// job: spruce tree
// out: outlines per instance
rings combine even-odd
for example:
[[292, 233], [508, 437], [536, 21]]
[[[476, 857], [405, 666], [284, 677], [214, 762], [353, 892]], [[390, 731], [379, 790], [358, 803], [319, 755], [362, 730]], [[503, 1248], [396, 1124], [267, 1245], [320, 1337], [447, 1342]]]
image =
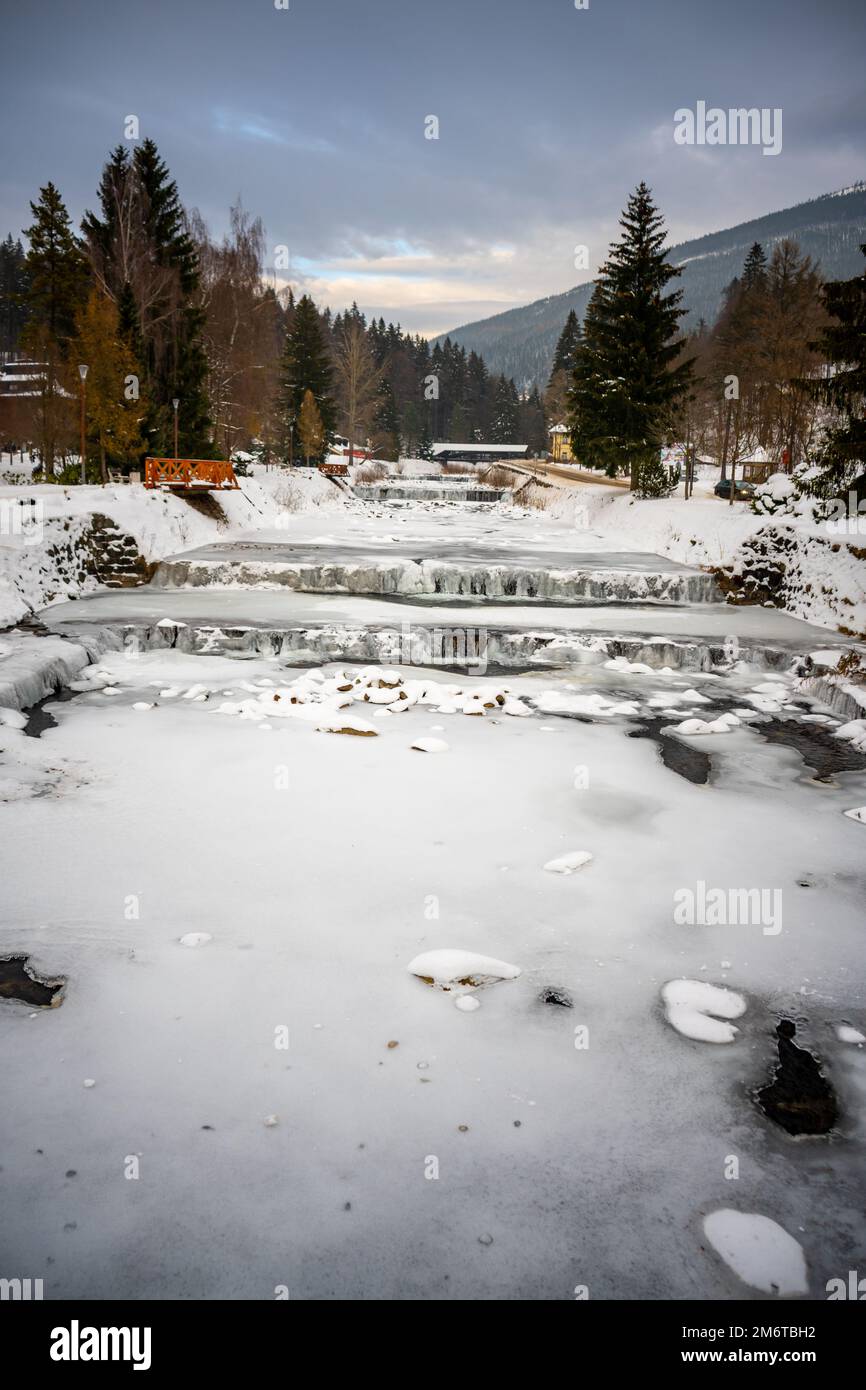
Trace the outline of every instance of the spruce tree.
[[421, 435], [418, 447], [418, 457], [426, 461], [432, 461], [434, 456], [433, 451], [433, 442], [426, 413], [422, 427]]
[[[809, 482], [809, 489], [814, 495], [824, 498], [842, 495], [866, 468], [866, 271], [846, 281], [827, 282], [822, 289], [823, 304], [831, 319], [815, 346], [827, 362], [835, 368], [833, 375], [810, 383], [813, 393], [833, 408], [837, 416], [836, 422], [828, 431], [818, 459], [818, 471]], [[866, 242], [859, 247], [866, 258]]]
[[[204, 312], [199, 301], [199, 267], [195, 247], [186, 225], [186, 218], [176, 185], [153, 140], [147, 139], [136, 147], [133, 159], [146, 239], [159, 265], [174, 272], [180, 292], [180, 306], [172, 316], [172, 333], [155, 365], [154, 395], [160, 406], [158, 425], [160, 435], [165, 441], [172, 415], [171, 400], [179, 397], [179, 453], [187, 457], [207, 457], [212, 453], [211, 426], [206, 388], [207, 362], [203, 344]], [[167, 295], [165, 309], [170, 308]]]
[[26, 232], [29, 245], [26, 261], [26, 305], [28, 321], [23, 344], [43, 366], [36, 420], [44, 476], [52, 478], [58, 444], [71, 425], [68, 399], [63, 395], [61, 383], [69, 343], [75, 331], [76, 313], [86, 297], [88, 286], [87, 264], [72, 230], [68, 214], [56, 186], [49, 182], [41, 191], [38, 202], [30, 204], [34, 222]]
[[123, 337], [139, 359], [144, 392], [150, 403], [144, 426], [150, 452], [165, 455], [173, 445], [173, 398], [179, 398], [179, 453], [190, 458], [213, 454], [211, 421], [206, 391], [207, 363], [203, 344], [204, 312], [200, 302], [199, 263], [177, 187], [154, 142], [148, 138], [136, 147], [131, 157], [125, 146], [117, 146], [108, 157], [99, 186], [100, 215], [88, 212], [81, 223], [94, 275], [117, 305]]
[[767, 258], [761, 243], [755, 241], [746, 256], [740, 283], [745, 291], [751, 291], [765, 288], [767, 276]]
[[570, 310], [556, 346], [551, 374], [551, 378], [559, 371], [570, 372], [573, 368], [573, 359], [574, 351], [581, 337], [581, 329], [576, 310]]
[[519, 404], [514, 383], [501, 375], [496, 384], [494, 397], [492, 427], [492, 441], [501, 444], [509, 444], [516, 443], [519, 415], [518, 408]]
[[26, 301], [27, 273], [25, 267], [26, 257], [20, 240], [14, 242], [10, 233], [0, 245], [0, 351], [9, 353], [17, 350], [26, 319]]
[[379, 401], [374, 420], [374, 443], [377, 457], [391, 461], [397, 461], [400, 456], [400, 423], [394, 398], [393, 388], [388, 377], [384, 375], [380, 382], [378, 394]]
[[608, 260], [602, 267], [584, 321], [583, 338], [575, 352], [574, 382], [571, 394], [573, 442], [579, 461], [614, 472], [627, 471], [635, 487], [640, 469], [657, 460], [662, 443], [673, 422], [677, 404], [689, 385], [691, 360], [680, 360], [679, 322], [685, 312], [680, 306], [682, 290], [665, 293], [667, 285], [682, 272], [666, 260], [664, 221], [653, 204], [649, 188], [642, 182], [631, 196], [620, 220], [623, 235], [610, 249]]
[[53, 343], [65, 345], [74, 332], [76, 314], [87, 293], [88, 281], [87, 265], [73, 232], [68, 214], [56, 186], [49, 182], [40, 192], [39, 202], [30, 204], [34, 222], [25, 234], [30, 244], [26, 259], [27, 283], [27, 304], [34, 326], [45, 329]]
[[336, 408], [332, 393], [333, 371], [331, 359], [318, 311], [311, 297], [305, 294], [295, 305], [281, 360], [279, 390], [279, 414], [287, 440], [293, 426], [297, 430], [305, 391], [311, 391], [320, 414], [325, 433], [323, 452], [330, 443], [336, 428]]
[[544, 405], [536, 385], [526, 398], [520, 401], [519, 407], [518, 442], [526, 443], [534, 456], [543, 455], [547, 450], [548, 438]]
[[[573, 350], [572, 384], [568, 394], [572, 455], [585, 467], [603, 470], [611, 476], [615, 474], [621, 462], [614, 435], [614, 421], [607, 407], [607, 396], [610, 384], [605, 375], [605, 365], [599, 353], [592, 348], [588, 336], [585, 332]], [[583, 323], [594, 326], [601, 320], [602, 285], [596, 284]]]

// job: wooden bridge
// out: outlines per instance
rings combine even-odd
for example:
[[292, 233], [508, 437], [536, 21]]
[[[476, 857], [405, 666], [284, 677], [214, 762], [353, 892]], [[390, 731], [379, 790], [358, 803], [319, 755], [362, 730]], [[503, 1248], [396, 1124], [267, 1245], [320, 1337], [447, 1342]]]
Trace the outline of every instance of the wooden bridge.
[[145, 487], [151, 489], [160, 488], [178, 492], [196, 493], [207, 491], [239, 488], [239, 484], [231, 464], [226, 461], [185, 459], [147, 458], [145, 462]]

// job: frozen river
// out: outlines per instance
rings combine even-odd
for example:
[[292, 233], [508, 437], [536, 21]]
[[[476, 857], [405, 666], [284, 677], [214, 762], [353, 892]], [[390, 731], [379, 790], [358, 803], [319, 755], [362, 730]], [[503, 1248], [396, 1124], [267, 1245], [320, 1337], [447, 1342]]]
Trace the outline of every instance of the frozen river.
[[[863, 1263], [866, 1072], [866, 975], [862, 945], [866, 827], [844, 812], [866, 805], [866, 760], [839, 732], [844, 720], [809, 696], [791, 671], [792, 657], [838, 645], [836, 637], [770, 610], [732, 609], [718, 602], [498, 603], [255, 587], [220, 577], [268, 542], [267, 564], [316, 563], [339, 544], [339, 562], [427, 562], [595, 572], [675, 576], [679, 568], [534, 518], [456, 509], [297, 525], [244, 555], [224, 549], [177, 562], [218, 566], [217, 583], [111, 592], [47, 611], [47, 624], [92, 643], [96, 658], [71, 699], [47, 704], [55, 724], [35, 739], [7, 725], [3, 733], [4, 953], [22, 952], [42, 977], [67, 979], [59, 1008], [2, 1000], [3, 1272], [44, 1278], [46, 1297], [227, 1297], [489, 1299], [656, 1298], [773, 1297], [739, 1277], [707, 1240], [703, 1220], [722, 1208], [771, 1218], [803, 1249], [807, 1297], [824, 1298], [826, 1282]], [[367, 670], [351, 657], [351, 633], [459, 623], [509, 635], [511, 660], [482, 675], [390, 662]], [[779, 1056], [775, 1026], [784, 1017], [818, 1063], [839, 1110], [831, 1132], [794, 1138], [755, 1103]], [[720, 987], [743, 1004], [723, 1045], [688, 1037], [663, 1004], [664, 985], [682, 979]], [[408, 972], [413, 956], [446, 948], [481, 953], [520, 968], [516, 978], [444, 991]], [[765, 906], [747, 920], [684, 920], [677, 904], [715, 889]], [[593, 857], [574, 873], [547, 869], [581, 850]], [[514, 645], [528, 633], [554, 634], [560, 647], [525, 646]], [[309, 665], [285, 635], [307, 633]], [[320, 643], [327, 630], [339, 644], [335, 660]]]

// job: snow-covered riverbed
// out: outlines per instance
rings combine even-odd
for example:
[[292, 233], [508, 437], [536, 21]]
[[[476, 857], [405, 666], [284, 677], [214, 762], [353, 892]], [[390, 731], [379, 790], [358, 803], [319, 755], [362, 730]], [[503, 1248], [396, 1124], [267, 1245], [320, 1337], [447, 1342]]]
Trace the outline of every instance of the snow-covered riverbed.
[[[866, 774], [852, 771], [816, 786], [795, 750], [766, 742], [749, 722], [702, 740], [713, 761], [710, 784], [694, 785], [662, 764], [654, 741], [627, 737], [635, 714], [581, 704], [582, 683], [539, 676], [507, 682], [529, 712], [506, 713], [495, 701], [501, 681], [458, 681], [483, 695], [481, 718], [453, 711], [452, 675], [403, 671], [430, 689], [404, 712], [353, 701], [375, 738], [317, 732], [315, 718], [281, 717], [273, 695], [300, 677], [275, 663], [154, 652], [104, 658], [91, 690], [51, 709], [59, 724], [34, 741], [7, 729], [6, 768], [19, 750], [46, 763], [41, 792], [6, 807], [5, 948], [27, 952], [38, 971], [69, 977], [61, 1007], [37, 1012], [9, 1001], [2, 1006], [6, 1264], [46, 1279], [47, 1297], [271, 1296], [279, 1284], [299, 1297], [568, 1298], [584, 1283], [593, 1297], [737, 1297], [750, 1292], [707, 1247], [700, 1223], [714, 1209], [730, 1206], [772, 1217], [803, 1246], [813, 1296], [863, 1248], [862, 1195], [866, 1050], [838, 1040], [838, 1026], [862, 1026], [866, 1009], [862, 947], [863, 827], [841, 813], [866, 801]], [[794, 1017], [838, 1091], [843, 1119], [833, 1138], [793, 1141], [759, 1113], [750, 1092], [769, 1078], [778, 1016]], [[679, 976], [731, 987], [747, 1000], [733, 1045], [718, 1047], [681, 1037], [663, 1016], [661, 987]], [[662, 695], [671, 718], [717, 711], [723, 679], [631, 671], [605, 667], [606, 699], [649, 715]], [[782, 927], [677, 925], [674, 896], [697, 883], [780, 889]], [[406, 971], [416, 954], [441, 947], [481, 952], [518, 965], [520, 977], [478, 989], [472, 1013]], [[594, 859], [575, 874], [546, 873], [543, 865], [579, 849]], [[742, 677], [734, 695], [763, 719], [758, 677]], [[573, 1009], [538, 1000], [547, 985], [569, 992]], [[447, 743], [441, 755], [412, 750], [419, 737]], [[794, 688], [778, 680], [771, 706], [790, 704]], [[739, 1180], [724, 1179], [727, 1156], [739, 1158]]]
[[[699, 603], [507, 603], [253, 588], [247, 583], [103, 592], [42, 614], [57, 638], [7, 637], [8, 658], [24, 671], [35, 647], [70, 653], [71, 692], [30, 723], [10, 709], [0, 726], [5, 872], [1, 957], [21, 953], [41, 979], [67, 981], [54, 1009], [1, 999], [4, 1266], [44, 1280], [46, 1297], [426, 1298], [678, 1298], [765, 1297], [773, 1285], [820, 1299], [864, 1250], [863, 1161], [866, 1136], [866, 982], [862, 946], [866, 727], [814, 701], [794, 673], [794, 659], [819, 650], [832, 666], [843, 640], [776, 611]], [[612, 537], [521, 513], [452, 507], [308, 519], [248, 539], [284, 563], [308, 552], [510, 566], [584, 556], [586, 567], [636, 576], [690, 571], [614, 545]], [[818, 1060], [838, 1108], [831, 1134], [794, 1139], [759, 1109], [754, 1094], [773, 1077], [781, 1018]], [[396, 663], [382, 632], [423, 633], [435, 624], [485, 632], [491, 655], [487, 675]], [[389, 665], [352, 661], [359, 643]]]

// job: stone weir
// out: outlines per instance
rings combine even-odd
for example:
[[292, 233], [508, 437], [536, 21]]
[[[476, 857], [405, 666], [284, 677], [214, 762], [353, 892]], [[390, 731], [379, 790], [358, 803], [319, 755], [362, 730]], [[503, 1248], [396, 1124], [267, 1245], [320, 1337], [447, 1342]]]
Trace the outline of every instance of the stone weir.
[[723, 601], [714, 575], [654, 556], [638, 554], [600, 553], [501, 554], [476, 547], [418, 547], [423, 553], [411, 555], [364, 547], [341, 546], [337, 556], [308, 545], [270, 544], [264, 542], [206, 547], [161, 561], [151, 582], [159, 589], [206, 588], [288, 589], [306, 593], [396, 597], [410, 599], [440, 598], [571, 605], [619, 604], [700, 605]]
[[387, 504], [393, 502], [415, 501], [419, 502], [484, 503], [495, 504], [510, 496], [511, 490], [507, 488], [496, 488], [485, 486], [477, 481], [456, 479], [428, 481], [424, 478], [404, 481], [363, 484], [353, 484], [352, 491], [360, 500]]
[[733, 653], [728, 641], [700, 638], [651, 636], [621, 632], [597, 633], [554, 628], [543, 630], [449, 626], [442, 624], [332, 624], [287, 626], [217, 625], [212, 622], [175, 623], [167, 619], [78, 623], [68, 614], [62, 624], [52, 624], [52, 629], [84, 647], [94, 661], [105, 651], [125, 651], [130, 655], [149, 650], [173, 650], [193, 655], [222, 655], [242, 660], [260, 656], [273, 657], [290, 666], [314, 666], [336, 661], [473, 670], [495, 669], [521, 671], [598, 664], [616, 656], [657, 669], [704, 671], [731, 669], [732, 658], [767, 670], [788, 671], [799, 662], [789, 643], [760, 641], [740, 643]]

